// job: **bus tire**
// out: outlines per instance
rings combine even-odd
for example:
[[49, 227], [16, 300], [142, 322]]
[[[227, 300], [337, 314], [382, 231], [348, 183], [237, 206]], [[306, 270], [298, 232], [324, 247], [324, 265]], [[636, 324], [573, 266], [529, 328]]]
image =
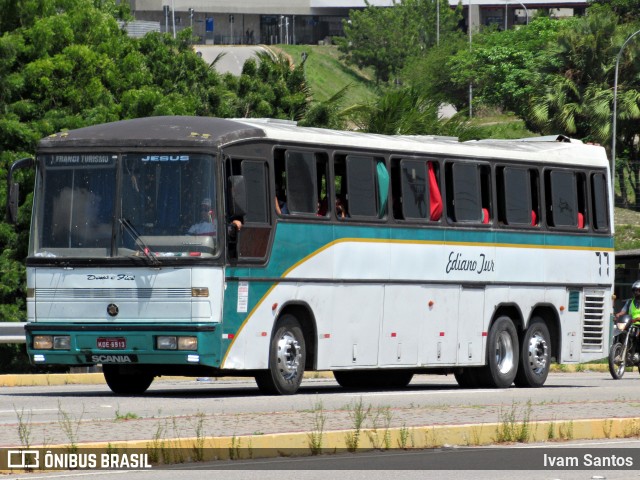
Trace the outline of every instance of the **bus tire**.
[[296, 393], [302, 381], [305, 368], [306, 350], [304, 336], [300, 324], [294, 315], [285, 314], [278, 321], [270, 342], [269, 357], [269, 370], [259, 372], [255, 378], [261, 393], [272, 395], [288, 395]]
[[339, 385], [346, 389], [370, 389], [393, 388], [405, 388], [411, 381], [414, 374], [412, 370], [400, 370], [390, 369], [388, 370], [342, 370], [333, 372], [335, 378]]
[[113, 393], [120, 395], [136, 395], [143, 394], [150, 386], [154, 378], [154, 374], [132, 367], [107, 364], [102, 367], [104, 377], [107, 384]]
[[534, 317], [524, 335], [522, 340], [519, 365], [515, 380], [516, 387], [535, 388], [543, 386], [547, 378], [550, 367], [550, 335], [547, 327], [543, 320], [538, 317]]
[[478, 380], [478, 386], [489, 388], [507, 388], [513, 383], [518, 369], [519, 347], [517, 331], [511, 319], [505, 315], [497, 319], [492, 325], [488, 335], [487, 348], [487, 362], [485, 366], [480, 369]]

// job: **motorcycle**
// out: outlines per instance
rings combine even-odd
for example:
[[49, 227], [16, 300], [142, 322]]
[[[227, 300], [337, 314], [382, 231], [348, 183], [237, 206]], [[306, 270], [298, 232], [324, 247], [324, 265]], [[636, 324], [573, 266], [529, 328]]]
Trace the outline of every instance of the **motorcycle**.
[[625, 372], [626, 366], [638, 366], [640, 370], [640, 326], [633, 324], [630, 315], [622, 315], [616, 322], [614, 327], [613, 338], [608, 357], [609, 370], [613, 379], [621, 379]]

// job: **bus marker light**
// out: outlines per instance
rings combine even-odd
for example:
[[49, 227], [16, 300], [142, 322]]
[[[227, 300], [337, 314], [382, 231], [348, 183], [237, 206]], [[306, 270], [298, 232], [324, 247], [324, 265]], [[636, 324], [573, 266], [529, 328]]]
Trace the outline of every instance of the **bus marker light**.
[[489, 336], [488, 335], [488, 332], [484, 331], [486, 332], [482, 332], [482, 336], [485, 337]]
[[233, 334], [223, 334], [222, 337], [224, 339], [233, 339], [235, 335]]
[[187, 356], [187, 361], [193, 363], [198, 363], [200, 359], [199, 360], [199, 355], [195, 355], [191, 354]]
[[428, 303], [429, 308], [430, 307], [434, 307], [433, 306], [435, 302], [432, 300], [431, 299]]
[[278, 305], [278, 303], [274, 303], [272, 306], [272, 311], [275, 311], [277, 309]]
[[392, 339], [393, 338], [397, 337], [397, 333], [396, 332], [392, 332], [391, 335]]
[[45, 356], [41, 354], [37, 354], [33, 356], [34, 362], [44, 362], [45, 360]]
[[442, 337], [446, 336], [445, 335], [445, 332], [440, 332], [439, 336]]
[[192, 257], [197, 257], [201, 256], [201, 252], [189, 252], [189, 256]]
[[322, 337], [323, 338], [327, 339], [331, 337], [331, 334], [323, 334]]
[[261, 332], [260, 336], [265, 337], [267, 336], [267, 332], [263, 332], [265, 331]]
[[562, 313], [565, 309], [565, 308], [564, 306], [560, 306], [559, 309]]

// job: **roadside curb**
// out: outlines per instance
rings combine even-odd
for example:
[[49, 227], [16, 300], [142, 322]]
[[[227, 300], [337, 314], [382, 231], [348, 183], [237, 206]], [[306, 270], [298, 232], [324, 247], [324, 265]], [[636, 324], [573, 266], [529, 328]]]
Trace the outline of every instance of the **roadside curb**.
[[[0, 375], [0, 387], [46, 386], [78, 384], [92, 385], [105, 383], [102, 373], [67, 373], [65, 374], [10, 374]], [[551, 372], [575, 373], [578, 372], [608, 372], [608, 365], [604, 364], [581, 364], [579, 365], [551, 365]], [[333, 378], [333, 374], [328, 371], [323, 371], [319, 372], [306, 372], [304, 378], [311, 379], [324, 378], [328, 379]], [[156, 379], [155, 381], [170, 380], [178, 380], [193, 381], [196, 377], [168, 376], [164, 376]], [[221, 381], [249, 377], [211, 377], [211, 381]]]
[[[497, 423], [347, 430], [304, 432], [222, 437], [201, 437], [84, 443], [76, 444], [73, 448], [98, 450], [113, 453], [124, 453], [133, 451], [147, 454], [153, 464], [171, 464], [207, 461], [304, 456], [374, 450], [478, 447], [500, 444], [554, 443], [559, 441], [628, 438], [640, 435], [640, 417], [635, 418], [595, 419], [509, 423]], [[46, 450], [69, 449], [69, 445], [48, 445]]]

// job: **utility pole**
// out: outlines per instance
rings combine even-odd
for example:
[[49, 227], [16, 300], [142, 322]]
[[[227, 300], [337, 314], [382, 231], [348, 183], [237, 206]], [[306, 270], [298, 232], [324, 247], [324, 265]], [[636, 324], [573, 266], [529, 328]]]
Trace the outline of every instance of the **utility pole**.
[[[473, 1], [469, 0], [468, 5], [468, 27], [469, 41], [469, 45], [470, 53], [472, 50], [472, 27], [471, 12], [472, 2]], [[469, 118], [472, 118], [473, 112], [472, 102], [473, 98], [473, 93], [472, 80], [469, 83]]]
[[612, 129], [611, 156], [611, 175], [612, 183], [614, 179], [616, 149], [616, 140], [617, 132], [616, 134], [617, 118], [617, 98], [618, 76], [620, 58], [625, 47], [633, 37], [640, 33], [640, 29], [632, 34], [626, 39], [617, 55], [615, 67], [614, 82], [613, 110]]
[[172, 20], [173, 38], [176, 39], [176, 32], [175, 13], [174, 0], [171, 0]]

